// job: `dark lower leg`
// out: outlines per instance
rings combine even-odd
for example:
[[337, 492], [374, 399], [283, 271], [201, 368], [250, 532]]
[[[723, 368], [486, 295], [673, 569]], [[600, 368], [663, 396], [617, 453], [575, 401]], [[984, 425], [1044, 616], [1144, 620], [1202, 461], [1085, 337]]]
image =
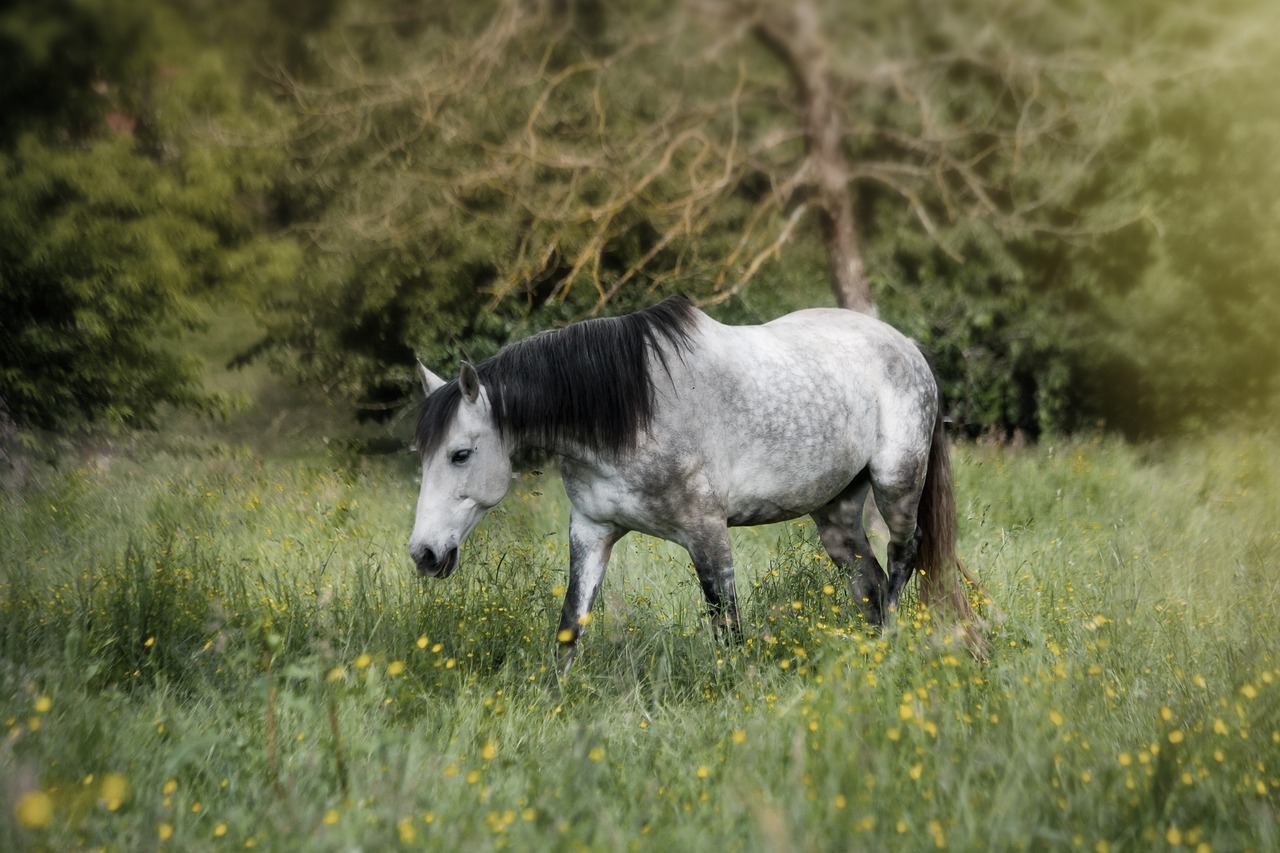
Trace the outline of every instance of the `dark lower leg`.
[[741, 632], [737, 602], [733, 562], [727, 536], [727, 529], [720, 529], [702, 538], [688, 549], [711, 615], [711, 622], [718, 635], [731, 639], [741, 638]]
[[922, 534], [917, 526], [912, 536], [901, 542], [891, 541], [888, 548], [889, 572], [888, 576], [887, 605], [890, 610], [897, 610], [902, 591], [915, 570]]
[[714, 572], [698, 571], [699, 580], [710, 612], [712, 625], [718, 635], [731, 639], [738, 639], [741, 635], [740, 621], [737, 607], [736, 590], [732, 566]]
[[862, 504], [860, 500], [841, 507], [832, 507], [827, 511], [813, 514], [823, 545], [831, 559], [844, 570], [851, 598], [859, 607], [865, 618], [871, 625], [882, 625], [885, 611], [885, 574], [875, 556], [863, 530], [861, 516]]
[[831, 559], [845, 571], [851, 597], [858, 606], [869, 623], [876, 626], [882, 625], [888, 601], [886, 594], [886, 576], [860, 527], [856, 533], [849, 529], [819, 522], [820, 538]]

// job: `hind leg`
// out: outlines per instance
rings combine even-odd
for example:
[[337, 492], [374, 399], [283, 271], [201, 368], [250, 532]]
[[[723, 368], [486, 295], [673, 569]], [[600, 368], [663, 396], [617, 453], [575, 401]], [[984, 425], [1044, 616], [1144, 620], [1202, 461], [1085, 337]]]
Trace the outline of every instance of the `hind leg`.
[[889, 540], [887, 555], [889, 565], [886, 598], [887, 609], [896, 610], [904, 587], [915, 570], [922, 538], [922, 533], [918, 525], [917, 514], [926, 471], [923, 465], [912, 465], [903, 470], [896, 471], [893, 478], [874, 479], [873, 490], [877, 506], [889, 530]]
[[868, 623], [878, 626], [882, 625], [889, 600], [886, 576], [874, 554], [863, 525], [863, 509], [870, 485], [869, 478], [865, 470], [835, 499], [825, 506], [811, 513], [826, 551], [833, 561], [844, 569], [851, 596], [859, 605]]

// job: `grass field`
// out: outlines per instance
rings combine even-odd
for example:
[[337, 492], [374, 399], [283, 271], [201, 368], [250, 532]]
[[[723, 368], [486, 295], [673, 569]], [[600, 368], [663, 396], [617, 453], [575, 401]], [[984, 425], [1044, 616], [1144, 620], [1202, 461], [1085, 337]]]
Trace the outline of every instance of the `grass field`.
[[217, 443], [118, 453], [52, 472], [0, 498], [0, 849], [347, 850], [363, 849], [512, 850], [1276, 850], [1280, 841], [1280, 445], [1273, 436], [1239, 433], [1213, 439], [1133, 447], [1113, 440], [1074, 440], [1019, 450], [960, 445], [955, 452], [962, 554], [990, 592], [990, 659], [979, 663], [909, 604], [895, 629], [877, 637], [863, 630], [807, 522], [734, 532], [746, 638], [742, 646], [717, 645], [703, 617], [698, 587], [683, 552], [637, 535], [620, 544], [578, 662], [564, 682], [555, 679], [554, 629], [567, 568], [567, 504], [554, 477], [527, 477], [473, 538], [453, 579], [419, 583], [405, 553], [417, 480], [409, 454], [367, 458], [334, 446], [284, 458]]

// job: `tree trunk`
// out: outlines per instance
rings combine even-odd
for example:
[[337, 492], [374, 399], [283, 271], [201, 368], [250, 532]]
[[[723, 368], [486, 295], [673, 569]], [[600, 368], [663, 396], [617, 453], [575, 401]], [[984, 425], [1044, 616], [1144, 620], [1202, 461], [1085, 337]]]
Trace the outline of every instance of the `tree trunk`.
[[793, 4], [762, 10], [754, 31], [763, 44], [781, 60], [794, 79], [804, 114], [809, 176], [816, 199], [837, 303], [844, 308], [875, 314], [876, 308], [867, 283], [849, 188], [849, 170], [843, 144], [843, 129], [826, 47], [819, 38], [820, 17], [813, 0], [798, 0]]

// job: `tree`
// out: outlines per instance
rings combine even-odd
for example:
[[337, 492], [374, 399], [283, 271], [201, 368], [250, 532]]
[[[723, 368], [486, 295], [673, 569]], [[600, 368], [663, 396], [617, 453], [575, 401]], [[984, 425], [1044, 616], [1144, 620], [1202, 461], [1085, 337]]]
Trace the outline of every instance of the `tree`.
[[4, 118], [0, 128], [0, 395], [18, 426], [61, 431], [150, 425], [163, 404], [208, 409], [219, 402], [200, 388], [199, 362], [180, 351], [177, 338], [200, 323], [202, 298], [289, 275], [296, 249], [258, 237], [261, 218], [244, 200], [262, 189], [275, 158], [248, 146], [228, 144], [226, 135], [251, 124], [215, 53], [192, 48], [180, 21], [132, 2], [101, 3], [19, 4], [0, 15], [0, 101]]
[[[1068, 427], [1100, 412], [1089, 372], [1099, 321], [1142, 275], [1116, 276], [1114, 250], [1136, 234], [1146, 243], [1157, 228], [1151, 184], [1097, 179], [1145, 157], [1131, 129], [1180, 75], [1217, 61], [1209, 47], [1239, 28], [1230, 20], [1150, 3], [933, 3], [911, 0], [890, 4], [651, 2], [618, 8], [593, 0], [348, 7], [328, 69], [318, 78], [281, 77], [298, 115], [294, 152], [301, 171], [291, 203], [296, 229], [312, 247], [306, 281], [269, 314], [273, 342], [299, 353], [302, 375], [363, 397], [376, 410], [404, 400], [414, 352], [443, 368], [461, 353], [480, 358], [523, 329], [631, 306], [677, 289], [726, 314], [751, 315], [747, 288], [760, 279], [773, 297], [801, 287], [808, 302], [820, 292], [799, 279], [822, 266], [839, 305], [880, 311], [931, 346], [963, 420], [1006, 428]], [[1259, 3], [1238, 2], [1242, 14], [1259, 15]]]
[[1119, 158], [1098, 177], [1099, 181], [1130, 181], [1153, 211], [1153, 227], [1119, 236], [1089, 268], [1093, 287], [1108, 293], [1095, 317], [1101, 330], [1088, 367], [1102, 380], [1096, 390], [1114, 421], [1135, 433], [1157, 433], [1173, 427], [1206, 428], [1228, 412], [1273, 417], [1280, 392], [1280, 287], [1280, 166], [1274, 154], [1280, 141], [1280, 92], [1270, 83], [1280, 75], [1280, 49], [1265, 35], [1276, 23], [1273, 15], [1270, 26], [1245, 29], [1216, 45], [1218, 63], [1165, 87], [1153, 107], [1134, 116], [1126, 131], [1128, 158]]

